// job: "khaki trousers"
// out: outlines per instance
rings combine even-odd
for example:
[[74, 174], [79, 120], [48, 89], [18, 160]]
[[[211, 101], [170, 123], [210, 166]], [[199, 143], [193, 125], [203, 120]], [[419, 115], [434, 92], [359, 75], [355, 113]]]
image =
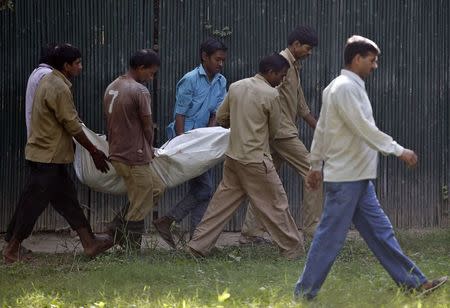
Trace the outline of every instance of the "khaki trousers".
[[254, 214], [271, 236], [273, 240], [279, 247], [283, 255], [292, 260], [304, 253], [303, 239], [290, 213], [286, 194], [271, 159], [265, 158], [262, 163], [243, 164], [226, 156], [224, 164], [223, 178], [208, 207], [202, 220], [195, 230], [193, 237], [188, 246], [203, 255], [207, 254], [215, 244], [224, 227], [247, 196], [254, 205]]
[[[272, 140], [271, 145], [272, 154], [277, 171], [279, 171], [284, 160], [288, 163], [305, 179], [310, 167], [309, 156], [309, 152], [301, 141], [296, 137]], [[312, 235], [316, 228], [321, 216], [323, 205], [323, 192], [321, 187], [317, 190], [313, 191], [306, 188], [306, 185], [303, 185], [302, 230], [306, 233]], [[246, 236], [262, 236], [265, 230], [261, 223], [257, 220], [254, 214], [253, 206], [250, 202], [243, 225], [241, 233]]]
[[123, 178], [127, 189], [127, 193], [129, 201], [129, 206], [127, 212], [124, 217], [126, 221], [140, 221], [144, 219], [151, 210], [165, 190], [165, 186], [157, 174], [151, 169], [150, 164], [142, 165], [128, 165], [118, 161], [111, 161], [111, 162], [117, 173], [119, 175]]

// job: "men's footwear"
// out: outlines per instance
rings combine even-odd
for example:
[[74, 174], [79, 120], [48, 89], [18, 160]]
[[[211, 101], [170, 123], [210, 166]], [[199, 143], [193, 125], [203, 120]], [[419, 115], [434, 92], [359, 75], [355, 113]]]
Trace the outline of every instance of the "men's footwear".
[[419, 295], [420, 296], [424, 296], [429, 294], [434, 291], [438, 288], [440, 287], [448, 281], [448, 277], [447, 276], [443, 276], [443, 277], [438, 278], [431, 281], [428, 281], [416, 289], [416, 291], [420, 292]]
[[259, 236], [246, 236], [241, 234], [239, 238], [239, 244], [242, 245], [269, 245], [273, 243], [269, 240]]
[[171, 247], [175, 250], [176, 246], [171, 230], [171, 226], [174, 221], [172, 218], [165, 216], [153, 221], [153, 225], [154, 225], [157, 231], [165, 242]]

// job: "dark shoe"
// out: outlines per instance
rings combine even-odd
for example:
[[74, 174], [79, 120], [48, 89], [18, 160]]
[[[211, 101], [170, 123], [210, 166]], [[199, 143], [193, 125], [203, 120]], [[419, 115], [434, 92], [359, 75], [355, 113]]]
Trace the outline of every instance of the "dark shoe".
[[154, 225], [157, 231], [165, 242], [171, 247], [175, 250], [176, 246], [171, 230], [171, 226], [174, 221], [172, 218], [165, 216], [153, 221], [153, 225]]
[[420, 292], [419, 295], [420, 296], [424, 296], [429, 294], [436, 290], [436, 289], [440, 287], [448, 281], [448, 277], [447, 276], [443, 276], [443, 277], [438, 278], [431, 281], [428, 281], [416, 289], [416, 291]]

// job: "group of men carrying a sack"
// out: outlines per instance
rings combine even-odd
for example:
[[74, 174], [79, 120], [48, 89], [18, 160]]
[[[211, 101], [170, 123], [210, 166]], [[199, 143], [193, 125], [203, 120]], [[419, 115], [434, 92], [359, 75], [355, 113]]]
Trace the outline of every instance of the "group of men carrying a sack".
[[[348, 40], [344, 51], [345, 69], [324, 91], [322, 112], [318, 123], [306, 104], [300, 81], [300, 62], [311, 54], [318, 41], [317, 33], [310, 27], [301, 26], [294, 29], [288, 36], [286, 50], [261, 58], [257, 75], [231, 84], [227, 93], [226, 79], [221, 73], [227, 54], [227, 46], [211, 37], [200, 45], [200, 65], [183, 76], [177, 85], [174, 121], [168, 126], [168, 137], [174, 137], [196, 128], [220, 125], [231, 129], [222, 179], [214, 195], [210, 170], [189, 181], [189, 192], [181, 201], [153, 223], [164, 240], [172, 247], [176, 247], [170, 226], [191, 214], [191, 239], [186, 248], [193, 255], [203, 257], [209, 253], [227, 222], [245, 199], [249, 201], [240, 243], [263, 242], [262, 235], [266, 230], [285, 257], [294, 260], [305, 253], [303, 237], [290, 212], [287, 197], [278, 174], [282, 161], [286, 162], [305, 178], [302, 223], [303, 231], [314, 236], [303, 274], [296, 285], [295, 294], [299, 297], [313, 298], [317, 293], [342, 245], [352, 221], [372, 250], [397, 284], [411, 288], [431, 290], [446, 281], [446, 277], [429, 282], [414, 263], [403, 254], [394, 236], [391, 224], [379, 205], [371, 182], [376, 176], [377, 152], [396, 155], [410, 167], [417, 163], [415, 152], [403, 148], [376, 127], [363, 80], [377, 67], [378, 46], [366, 38], [354, 36]], [[83, 133], [73, 100], [70, 80], [81, 72], [81, 52], [69, 43], [49, 48], [50, 57], [43, 63], [46, 73], [38, 68], [30, 77], [29, 86], [34, 85], [36, 93], [27, 93], [27, 110], [32, 110], [28, 121], [29, 134], [25, 154], [30, 170], [30, 177], [8, 228], [3, 256], [8, 263], [27, 258], [29, 252], [20, 245], [29, 236], [38, 217], [50, 203], [78, 234], [86, 255], [95, 256], [117, 244], [139, 248], [144, 230], [144, 220], [166, 188], [150, 167], [153, 155], [153, 125], [150, 93], [143, 83], [152, 80], [160, 65], [160, 58], [153, 50], [138, 50], [130, 59], [128, 72], [114, 80], [105, 91], [103, 108], [107, 119], [108, 156], [96, 148]], [[93, 233], [77, 199], [75, 187], [67, 172], [67, 164], [71, 164], [74, 155], [72, 137], [90, 152], [96, 167], [104, 173], [109, 169], [108, 160], [125, 182], [129, 201], [108, 226], [107, 232], [100, 234]], [[301, 117], [315, 130], [311, 156], [299, 137], [297, 123]], [[322, 168], [325, 182], [325, 205], [320, 223], [319, 219], [322, 212]]]

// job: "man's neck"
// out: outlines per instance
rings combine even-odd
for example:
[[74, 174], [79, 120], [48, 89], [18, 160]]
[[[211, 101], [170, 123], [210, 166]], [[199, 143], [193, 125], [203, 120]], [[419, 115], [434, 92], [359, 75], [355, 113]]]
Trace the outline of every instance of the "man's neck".
[[294, 47], [290, 45], [287, 47], [293, 57], [296, 63], [297, 62], [298, 62], [299, 59], [296, 58], [294, 54]]
[[135, 80], [135, 81], [140, 83], [140, 81], [138, 80], [136, 71], [132, 69], [129, 69], [127, 73], [126, 72], [125, 76], [134, 80]]
[[344, 68], [347, 70], [352, 72], [357, 75], [362, 79], [364, 79], [364, 77], [360, 75], [359, 71], [355, 69], [355, 68], [350, 65], [346, 65]]
[[207, 76], [209, 81], [212, 81], [214, 78], [216, 74], [214, 73], [209, 72], [205, 66], [204, 67], [202, 63], [202, 66]]

